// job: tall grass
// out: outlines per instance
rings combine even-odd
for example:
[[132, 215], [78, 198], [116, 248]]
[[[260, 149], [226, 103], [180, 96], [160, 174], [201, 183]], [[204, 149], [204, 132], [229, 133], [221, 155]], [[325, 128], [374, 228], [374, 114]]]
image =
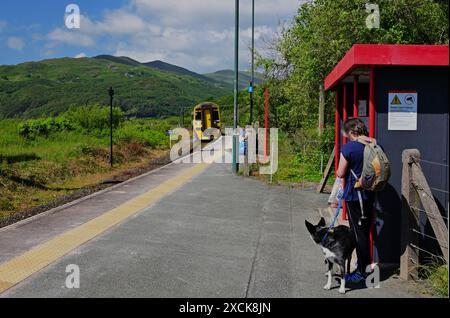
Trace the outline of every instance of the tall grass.
[[434, 296], [441, 297], [448, 297], [449, 284], [448, 267], [444, 259], [440, 258], [432, 258], [428, 264], [423, 265], [419, 266], [420, 274], [424, 276], [426, 289]]
[[169, 140], [166, 131], [172, 128], [173, 119], [135, 119], [127, 120], [119, 110], [114, 111], [114, 132], [115, 170], [111, 170], [109, 164], [109, 114], [108, 109], [97, 106], [72, 109], [56, 118], [44, 118], [25, 121], [12, 119], [0, 120], [0, 217], [38, 205], [44, 204], [59, 196], [67, 194], [76, 189], [93, 183], [122, 169], [146, 163], [152, 158], [153, 154], [158, 154], [168, 149]]
[[[66, 113], [56, 118], [46, 118], [23, 121], [19, 120], [0, 120], [0, 162], [12, 158], [27, 155], [34, 155], [43, 160], [62, 161], [78, 155], [76, 149], [85, 145], [103, 147], [109, 145], [109, 109], [96, 105], [85, 107], [73, 108]], [[113, 114], [113, 135], [115, 144], [126, 143], [139, 143], [152, 148], [168, 146], [168, 139], [165, 132], [171, 128], [171, 121], [160, 119], [140, 119], [126, 120], [123, 113], [116, 107]]]
[[167, 146], [168, 140], [166, 133], [172, 126], [166, 121], [158, 120], [150, 120], [137, 119], [124, 122], [115, 133], [117, 140], [121, 143], [139, 143], [153, 148], [158, 147], [162, 147]]

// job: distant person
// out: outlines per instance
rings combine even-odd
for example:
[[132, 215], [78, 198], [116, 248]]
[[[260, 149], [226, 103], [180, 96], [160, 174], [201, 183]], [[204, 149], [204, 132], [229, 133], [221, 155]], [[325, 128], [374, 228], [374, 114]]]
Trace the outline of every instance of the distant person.
[[346, 275], [346, 282], [353, 284], [364, 282], [367, 276], [366, 269], [371, 263], [370, 231], [373, 217], [374, 193], [370, 191], [356, 189], [355, 185], [362, 173], [363, 167], [365, 145], [357, 140], [362, 140], [370, 143], [375, 141], [368, 137], [367, 129], [363, 121], [357, 118], [353, 118], [346, 121], [343, 126], [343, 135], [350, 141], [342, 147], [337, 177], [345, 179], [344, 197], [349, 219], [350, 226], [355, 236], [357, 244], [356, 248], [357, 258], [357, 267], [355, 271]]

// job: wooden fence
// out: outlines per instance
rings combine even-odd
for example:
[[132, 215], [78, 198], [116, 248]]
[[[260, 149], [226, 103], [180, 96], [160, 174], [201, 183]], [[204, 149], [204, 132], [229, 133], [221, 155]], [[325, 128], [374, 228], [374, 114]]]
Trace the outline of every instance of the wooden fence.
[[[400, 262], [400, 277], [405, 280], [418, 278], [419, 254], [426, 253], [433, 255], [433, 253], [423, 249], [419, 245], [419, 235], [426, 236], [436, 241], [440, 248], [444, 260], [448, 265], [448, 225], [445, 220], [448, 222], [448, 216], [443, 216], [440, 211], [421, 167], [421, 156], [419, 150], [415, 149], [408, 149], [403, 151], [402, 158], [403, 165], [402, 176], [402, 186], [401, 186], [403, 205], [402, 210], [402, 248], [404, 248]], [[425, 215], [433, 230], [434, 235], [422, 233], [419, 227], [419, 223], [420, 215]]]

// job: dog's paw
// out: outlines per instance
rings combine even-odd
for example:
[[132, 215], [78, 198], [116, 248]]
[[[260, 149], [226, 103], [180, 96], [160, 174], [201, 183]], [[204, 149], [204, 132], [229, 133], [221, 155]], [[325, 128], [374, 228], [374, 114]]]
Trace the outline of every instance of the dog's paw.
[[345, 294], [346, 292], [346, 288], [339, 288], [339, 293], [341, 294]]
[[325, 290], [330, 290], [331, 288], [331, 284], [327, 284], [322, 288]]

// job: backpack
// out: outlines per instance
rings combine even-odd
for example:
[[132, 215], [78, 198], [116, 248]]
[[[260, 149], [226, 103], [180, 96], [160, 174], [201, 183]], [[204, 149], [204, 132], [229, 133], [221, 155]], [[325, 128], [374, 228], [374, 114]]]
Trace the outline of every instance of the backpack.
[[357, 181], [354, 188], [361, 188], [365, 190], [375, 192], [383, 190], [389, 179], [391, 175], [390, 168], [390, 164], [388, 159], [386, 155], [380, 146], [378, 146], [376, 140], [372, 138], [372, 142], [367, 142], [361, 139], [357, 141], [365, 145], [364, 154], [363, 168], [361, 176]]

